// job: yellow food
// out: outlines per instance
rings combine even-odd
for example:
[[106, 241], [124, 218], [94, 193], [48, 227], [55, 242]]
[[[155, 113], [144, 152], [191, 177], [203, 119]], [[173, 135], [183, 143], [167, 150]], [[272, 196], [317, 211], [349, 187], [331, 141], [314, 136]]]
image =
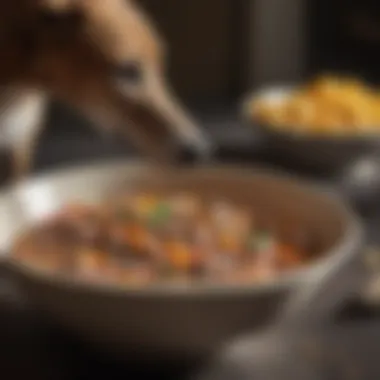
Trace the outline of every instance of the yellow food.
[[249, 112], [254, 119], [278, 130], [302, 133], [310, 133], [320, 135], [358, 135], [368, 133], [377, 133], [380, 129], [380, 92], [367, 86], [363, 83], [355, 79], [323, 76], [307, 85], [297, 89], [279, 101], [273, 102], [267, 99], [256, 100], [249, 106]]

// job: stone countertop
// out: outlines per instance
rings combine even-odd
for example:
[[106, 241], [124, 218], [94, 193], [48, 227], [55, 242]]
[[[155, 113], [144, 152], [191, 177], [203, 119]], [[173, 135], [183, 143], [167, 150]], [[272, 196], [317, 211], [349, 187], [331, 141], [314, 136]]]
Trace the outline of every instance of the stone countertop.
[[[112, 363], [91, 353], [73, 339], [45, 323], [27, 306], [15, 303], [5, 297], [0, 297], [0, 378], [13, 380], [31, 378], [42, 380], [122, 379], [139, 377], [134, 372], [119, 363]], [[36, 163], [36, 172], [57, 167], [106, 158], [134, 155], [130, 148], [111, 138], [104, 139], [89, 130], [88, 126], [64, 114], [62, 118], [53, 118], [54, 128], [48, 128], [39, 146]], [[344, 362], [355, 361], [363, 379], [373, 379], [380, 378], [380, 364], [377, 358], [380, 335], [380, 310], [355, 302], [342, 310], [333, 326], [320, 333], [319, 343], [325, 350], [335, 351], [344, 346]], [[271, 163], [262, 153], [262, 148], [259, 141], [255, 138], [236, 120], [234, 111], [227, 107], [212, 113], [200, 113], [200, 117], [206, 126], [225, 149], [225, 159], [241, 162]], [[340, 380], [348, 380], [343, 378], [337, 361], [330, 369], [320, 368], [327, 375], [323, 379]], [[380, 227], [380, 214], [368, 221], [368, 229], [372, 237], [372, 241], [379, 242], [377, 231]], [[172, 378], [180, 379], [177, 375]]]
[[[58, 380], [113, 379], [138, 378], [155, 379], [160, 378], [182, 380], [181, 372], [171, 373], [170, 369], [164, 374], [160, 372], [147, 373], [137, 368], [128, 368], [122, 363], [109, 360], [94, 353], [90, 349], [83, 346], [73, 338], [68, 335], [44, 322], [29, 308], [10, 302], [3, 298], [0, 302], [0, 369], [2, 380], [15, 380], [29, 378], [33, 378], [41, 380]], [[353, 380], [376, 379], [380, 377], [380, 364], [378, 360], [378, 343], [380, 339], [380, 311], [368, 308], [362, 305], [353, 303], [340, 312], [334, 324], [316, 332], [309, 333], [315, 341], [319, 351], [324, 353], [324, 357], [329, 357], [329, 362], [321, 359], [313, 363], [313, 369], [316, 374], [324, 373], [323, 379], [338, 380], [347, 380], [347, 377], [342, 377], [346, 365], [354, 362], [356, 370], [361, 376], [352, 377]], [[221, 375], [221, 380], [230, 380]]]

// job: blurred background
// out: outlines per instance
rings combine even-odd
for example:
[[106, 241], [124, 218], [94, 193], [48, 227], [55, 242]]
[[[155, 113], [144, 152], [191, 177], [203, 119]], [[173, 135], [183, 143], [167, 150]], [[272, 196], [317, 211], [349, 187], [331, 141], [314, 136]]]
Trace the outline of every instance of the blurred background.
[[[219, 135], [244, 134], [237, 124], [236, 107], [242, 96], [253, 87], [270, 81], [299, 79], [306, 70], [303, 66], [308, 59], [302, 39], [304, 24], [309, 18], [304, 1], [292, 0], [284, 2], [273, 0], [197, 0], [182, 2], [174, 0], [144, 0], [139, 1], [150, 14], [166, 39], [170, 50], [169, 61], [169, 76], [175, 89], [184, 101], [204, 124]], [[37, 168], [42, 168], [99, 157], [104, 157], [127, 154], [124, 145], [112, 140], [112, 136], [105, 139], [91, 130], [89, 124], [77, 114], [59, 104], [52, 104], [45, 135], [38, 150]]]
[[[354, 75], [376, 84], [380, 78], [380, 6], [376, 0], [286, 0], [196, 0], [181, 2], [174, 0], [141, 0], [142, 5], [150, 13], [170, 46], [169, 75], [175, 89], [183, 100], [205, 124], [219, 135], [244, 134], [237, 121], [236, 108], [242, 96], [252, 89], [266, 85], [299, 82], [324, 72]], [[88, 123], [79, 116], [59, 104], [52, 104], [48, 125], [38, 153], [37, 167], [41, 168], [92, 158], [127, 154], [124, 145], [97, 135], [89, 127]]]

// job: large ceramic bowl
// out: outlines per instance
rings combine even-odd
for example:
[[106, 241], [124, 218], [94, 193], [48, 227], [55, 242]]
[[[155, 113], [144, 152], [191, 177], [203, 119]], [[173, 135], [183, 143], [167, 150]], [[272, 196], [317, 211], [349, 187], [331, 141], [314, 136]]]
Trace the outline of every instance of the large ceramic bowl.
[[364, 157], [380, 155], [380, 126], [379, 129], [379, 134], [347, 135], [316, 135], [312, 133], [308, 133], [294, 132], [294, 126], [284, 126], [280, 129], [272, 126], [256, 119], [252, 114], [252, 105], [258, 102], [266, 102], [269, 104], [281, 104], [294, 90], [295, 86], [278, 86], [274, 87], [269, 87], [248, 96], [244, 101], [242, 110], [244, 119], [253, 132], [258, 134], [262, 138], [267, 149], [294, 167], [320, 172], [326, 174], [335, 174], [340, 172]]
[[315, 262], [299, 270], [282, 275], [270, 282], [231, 286], [204, 285], [181, 287], [170, 285], [157, 285], [140, 289], [90, 284], [82, 281], [72, 282], [65, 278], [34, 271], [5, 254], [4, 261], [27, 296], [52, 320], [104, 351], [108, 350], [136, 359], [148, 356], [156, 359], [195, 360], [201, 359], [212, 353], [224, 342], [247, 331], [272, 322], [281, 310], [290, 305], [288, 301], [300, 292], [308, 294], [330, 274], [337, 279], [336, 284], [329, 289], [329, 295], [337, 299], [344, 298], [351, 289], [339, 286], [342, 276], [351, 279], [361, 242], [361, 229], [352, 213], [339, 201], [326, 192], [265, 171], [234, 168], [160, 169], [149, 167], [139, 163], [113, 162], [51, 174], [21, 184], [5, 192], [0, 198], [0, 246], [2, 251], [9, 252], [10, 245], [20, 231], [37, 220], [55, 211], [67, 202], [80, 200], [98, 202], [120, 188], [144, 188], [164, 190], [186, 190], [198, 192], [205, 197], [223, 197], [252, 207], [258, 215], [267, 215], [275, 225], [286, 227], [289, 222], [312, 237], [320, 248], [320, 253]]

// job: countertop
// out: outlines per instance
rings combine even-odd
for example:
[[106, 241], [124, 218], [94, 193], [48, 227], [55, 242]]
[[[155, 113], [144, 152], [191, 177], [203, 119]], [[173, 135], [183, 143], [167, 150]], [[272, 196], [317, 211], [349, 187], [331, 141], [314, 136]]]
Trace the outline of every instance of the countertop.
[[[19, 303], [8, 297], [0, 285], [0, 375], [3, 380], [33, 378], [41, 380], [96, 379], [140, 378], [140, 372], [130, 368], [125, 368], [122, 363], [112, 362], [98, 356], [83, 346], [73, 338], [45, 322], [27, 305]], [[323, 379], [339, 380], [358, 379], [380, 379], [380, 363], [378, 359], [380, 336], [380, 309], [364, 305], [357, 300], [353, 300], [352, 304], [346, 305], [332, 325], [317, 334], [319, 347], [327, 352], [341, 352], [340, 358], [326, 365], [320, 363], [315, 370], [324, 374]], [[97, 135], [82, 121], [60, 109], [56, 109], [50, 122], [55, 128], [47, 128], [39, 145], [34, 172], [39, 172], [65, 166], [113, 157], [129, 157], [134, 154], [131, 148], [109, 136], [105, 138]], [[214, 112], [199, 112], [198, 116], [224, 150], [222, 160], [244, 163], [268, 163], [282, 168], [284, 163], [277, 163], [274, 155], [265, 155], [259, 140], [246, 130], [245, 126], [236, 121], [234, 108], [226, 107], [219, 108]], [[372, 243], [379, 243], [377, 233], [380, 227], [380, 207], [378, 212], [374, 212], [371, 218], [366, 220]], [[355, 361], [355, 371], [348, 378], [342, 369], [339, 359], [349, 363]], [[156, 375], [154, 377], [171, 378], [169, 374]], [[180, 375], [176, 374], [172, 378], [180, 379]], [[295, 168], [288, 168], [296, 172]]]

